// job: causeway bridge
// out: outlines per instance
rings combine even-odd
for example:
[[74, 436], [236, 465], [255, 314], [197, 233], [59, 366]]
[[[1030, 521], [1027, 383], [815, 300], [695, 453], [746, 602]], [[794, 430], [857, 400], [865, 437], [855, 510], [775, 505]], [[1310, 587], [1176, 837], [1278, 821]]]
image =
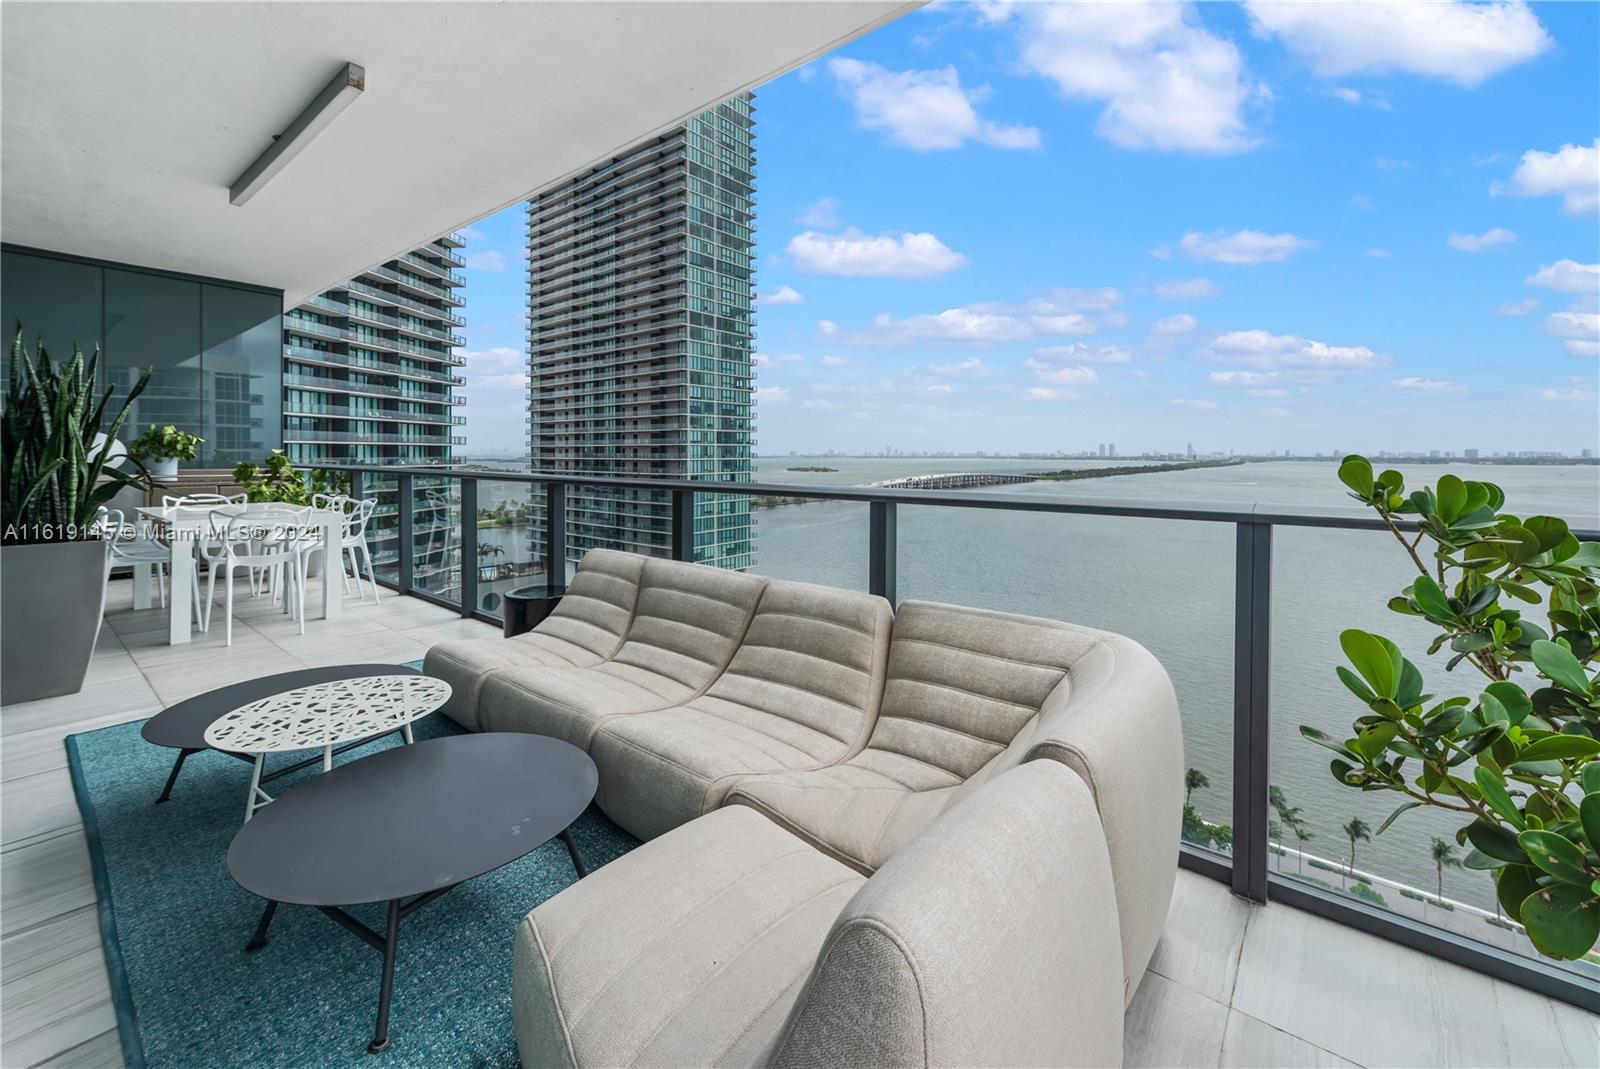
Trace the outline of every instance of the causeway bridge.
[[866, 487], [893, 489], [958, 489], [1017, 484], [1039, 481], [1037, 475], [1000, 473], [943, 473], [918, 475], [867, 483]]

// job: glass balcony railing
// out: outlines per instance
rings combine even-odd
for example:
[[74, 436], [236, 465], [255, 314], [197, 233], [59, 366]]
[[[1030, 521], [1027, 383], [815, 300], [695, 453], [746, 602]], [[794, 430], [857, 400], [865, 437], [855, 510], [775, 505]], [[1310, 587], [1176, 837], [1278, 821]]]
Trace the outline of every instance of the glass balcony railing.
[[[1385, 801], [1326, 785], [1327, 765], [1294, 729], [1302, 722], [1342, 731], [1348, 701], [1333, 682], [1306, 679], [1307, 649], [1337, 648], [1335, 629], [1386, 611], [1374, 590], [1387, 590], [1388, 532], [1365, 514], [1151, 503], [1107, 497], [756, 483], [725, 473], [723, 481], [682, 480], [682, 447], [659, 452], [655, 477], [616, 478], [540, 473], [394, 467], [353, 468], [354, 477], [388, 486], [412, 507], [396, 516], [395, 544], [410, 539], [410, 554], [392, 553], [387, 575], [395, 587], [485, 619], [496, 619], [503, 590], [546, 574], [564, 582], [570, 563], [592, 546], [617, 545], [736, 569], [755, 566], [754, 533], [760, 532], [761, 574], [866, 590], [896, 601], [900, 595], [1069, 619], [1133, 636], [1165, 664], [1178, 694], [1190, 769], [1180, 861], [1185, 867], [1228, 883], [1236, 895], [1257, 901], [1278, 900], [1582, 1006], [1600, 975], [1600, 960], [1555, 964], [1536, 955], [1522, 930], [1502, 915], [1481, 872], [1434, 872], [1428, 845], [1454, 832], [1434, 821], [1392, 826], [1381, 844], [1363, 842], [1353, 859], [1342, 830], [1353, 815], [1377, 827]], [[1148, 576], [1152, 538], [1183, 564], [1183, 583], [1168, 583], [1160, 610], [1126, 594]], [[1016, 568], [1041, 545], [1093, 547], [1093, 567]], [[1340, 574], [1362, 577], [1335, 590], [1302, 582], [1330, 558], [1350, 563]], [[804, 522], [774, 523], [784, 509], [805, 507]], [[1600, 531], [1578, 531], [1583, 540], [1600, 541]]]

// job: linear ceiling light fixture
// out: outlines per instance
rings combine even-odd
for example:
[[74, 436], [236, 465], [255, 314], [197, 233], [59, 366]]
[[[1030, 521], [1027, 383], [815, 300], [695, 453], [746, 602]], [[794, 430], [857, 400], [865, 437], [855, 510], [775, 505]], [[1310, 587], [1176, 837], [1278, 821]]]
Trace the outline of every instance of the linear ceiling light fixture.
[[230, 188], [230, 203], [241, 207], [281, 170], [348, 106], [365, 88], [365, 69], [354, 63], [346, 63], [310, 104], [273, 143], [265, 152], [252, 163]]

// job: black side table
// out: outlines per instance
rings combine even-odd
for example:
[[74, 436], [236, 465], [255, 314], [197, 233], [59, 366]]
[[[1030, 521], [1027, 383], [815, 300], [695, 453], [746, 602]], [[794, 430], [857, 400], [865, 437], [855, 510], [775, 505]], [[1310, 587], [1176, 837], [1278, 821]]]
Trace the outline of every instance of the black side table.
[[530, 631], [551, 614], [566, 592], [563, 586], [543, 584], [536, 584], [516, 588], [504, 594], [503, 615], [503, 635], [508, 638]]

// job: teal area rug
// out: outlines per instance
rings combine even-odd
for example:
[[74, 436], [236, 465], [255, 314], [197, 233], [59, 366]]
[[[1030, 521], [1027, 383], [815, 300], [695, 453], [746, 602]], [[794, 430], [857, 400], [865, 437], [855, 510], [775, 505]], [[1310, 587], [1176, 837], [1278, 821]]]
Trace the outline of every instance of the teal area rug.
[[[250, 767], [235, 758], [207, 751], [190, 757], [168, 803], [154, 805], [176, 752], [143, 742], [136, 722], [68, 737], [69, 763], [88, 838], [123, 1053], [129, 1069], [195, 1069], [236, 1065], [314, 1067], [512, 1067], [519, 1064], [511, 1021], [511, 968], [514, 931], [528, 910], [576, 880], [566, 849], [558, 839], [504, 868], [464, 883], [409, 917], [400, 929], [389, 1051], [375, 1057], [366, 1053], [376, 1010], [382, 956], [314, 909], [284, 905], [274, 918], [269, 946], [253, 954], [243, 953], [264, 903], [237, 886], [226, 872], [225, 855], [241, 819]], [[582, 853], [592, 870], [637, 844], [592, 808], [572, 828]], [[460, 732], [437, 713], [416, 724], [417, 740]], [[378, 932], [385, 925], [382, 905], [357, 907], [351, 911]], [[321, 769], [314, 767], [268, 786], [278, 796]], [[340, 764], [399, 742], [386, 740], [343, 756]]]

